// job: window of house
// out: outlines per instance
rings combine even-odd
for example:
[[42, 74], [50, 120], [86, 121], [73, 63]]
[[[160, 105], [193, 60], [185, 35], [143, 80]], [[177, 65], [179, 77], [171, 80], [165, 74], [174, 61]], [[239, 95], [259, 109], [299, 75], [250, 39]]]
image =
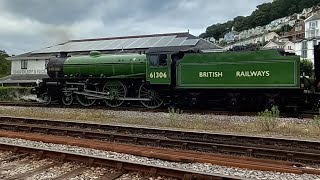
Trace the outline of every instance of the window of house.
[[45, 60], [45, 69], [47, 69], [47, 67], [49, 60]]
[[26, 60], [21, 60], [21, 69], [27, 69], [28, 61]]
[[302, 53], [301, 57], [303, 58], [307, 58], [307, 50], [303, 50]]
[[310, 29], [314, 29], [317, 28], [318, 24], [318, 22], [316, 21], [314, 22], [309, 22], [309, 27]]
[[302, 49], [307, 49], [308, 48], [307, 45], [307, 41], [303, 41], [302, 44]]
[[315, 30], [310, 30], [310, 36], [308, 37], [315, 37], [316, 35], [316, 34]]
[[313, 46], [317, 45], [317, 40], [313, 40]]

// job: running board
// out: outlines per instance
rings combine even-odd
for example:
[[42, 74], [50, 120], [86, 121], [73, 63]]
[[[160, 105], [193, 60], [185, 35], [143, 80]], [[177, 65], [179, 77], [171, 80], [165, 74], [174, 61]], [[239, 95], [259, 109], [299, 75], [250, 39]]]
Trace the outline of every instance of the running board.
[[[79, 92], [75, 91], [72, 93], [86, 96], [93, 97], [95, 99], [102, 99], [111, 100], [111, 98], [107, 96], [105, 96], [94, 94], [83, 92]], [[136, 98], [130, 97], [127, 97], [123, 98], [119, 98], [115, 100], [133, 101], [150, 101], [150, 99], [146, 98]]]

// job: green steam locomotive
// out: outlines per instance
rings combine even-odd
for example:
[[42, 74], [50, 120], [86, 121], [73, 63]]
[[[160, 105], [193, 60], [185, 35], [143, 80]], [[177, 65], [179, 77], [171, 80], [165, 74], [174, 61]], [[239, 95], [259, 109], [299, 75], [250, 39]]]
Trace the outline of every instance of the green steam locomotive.
[[33, 91], [47, 104], [56, 101], [69, 105], [77, 102], [84, 106], [89, 106], [102, 102], [111, 107], [118, 107], [125, 104], [141, 104], [148, 108], [157, 108], [161, 106], [172, 106], [225, 107], [242, 110], [247, 109], [262, 110], [276, 104], [281, 108], [310, 108], [315, 106], [319, 100], [317, 83], [320, 78], [318, 70], [319, 53], [317, 45], [315, 49], [315, 65], [316, 81], [314, 82], [305, 77], [300, 77], [300, 57], [275, 50], [268, 50], [233, 52], [217, 52], [205, 53], [198, 49], [160, 48], [152, 48], [145, 54], [112, 54], [104, 55], [97, 51], [93, 51], [88, 55], [68, 57], [62, 52], [61, 56], [50, 60], [47, 66], [48, 77]]

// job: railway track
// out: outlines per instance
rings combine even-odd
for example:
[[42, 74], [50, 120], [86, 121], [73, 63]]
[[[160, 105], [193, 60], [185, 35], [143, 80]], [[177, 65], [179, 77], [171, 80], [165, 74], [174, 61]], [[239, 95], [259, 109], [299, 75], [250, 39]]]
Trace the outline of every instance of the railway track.
[[[64, 150], [59, 150], [43, 149], [43, 142], [67, 145], [73, 145], [72, 150], [74, 146], [87, 147], [103, 150], [111, 150], [115, 152], [125, 153], [137, 155], [139, 152], [143, 152], [142, 156], [148, 156], [146, 157], [165, 159], [176, 162], [185, 163], [200, 162], [202, 163], [221, 164], [225, 166], [238, 167], [249, 169], [299, 174], [320, 174], [319, 170], [297, 167], [300, 165], [290, 162], [270, 160], [264, 160], [252, 158], [235, 157], [231, 156], [225, 156], [213, 154], [183, 151], [143, 146], [129, 145], [120, 144], [75, 138], [60, 136], [52, 136], [26, 133], [16, 132], [6, 132], [9, 137], [22, 138], [34, 141], [42, 141], [41, 146], [29, 142], [20, 144], [20, 142], [11, 143], [3, 142], [0, 143], [0, 149], [23, 153], [34, 153], [38, 154], [42, 157], [49, 157], [56, 159], [63, 157], [63, 160], [75, 161], [76, 160], [83, 159], [87, 161], [85, 163], [108, 166], [112, 168], [125, 168], [120, 170], [124, 171], [129, 170], [138, 171], [146, 173], [154, 172], [153, 176], [162, 175], [160, 176], [172, 177], [180, 179], [189, 179], [185, 177], [192, 177], [195, 179], [207, 179], [219, 177], [221, 179], [244, 179], [231, 176], [220, 176], [216, 174], [199, 172], [194, 170], [191, 168], [184, 168], [181, 173], [175, 164], [174, 166], [166, 165], [165, 167], [161, 166], [154, 166], [153, 163], [148, 163], [124, 160], [120, 160], [120, 163], [130, 163], [128, 164], [119, 164], [119, 159], [111, 158], [107, 155], [98, 156], [96, 155], [93, 156], [90, 150], [83, 150], [80, 152], [86, 152], [84, 158], [79, 157], [79, 153], [61, 148]], [[56, 155], [50, 156], [53, 152]], [[24, 145], [28, 143], [28, 147]], [[71, 159], [67, 158], [71, 155]], [[49, 145], [51, 148], [53, 145]]]
[[[0, 116], [0, 129], [5, 130], [46, 134], [74, 137], [80, 137], [85, 139], [124, 143], [131, 144], [167, 148], [171, 148], [183, 150], [189, 150], [210, 153], [217, 153], [237, 155], [260, 158], [270, 158], [280, 160], [288, 160], [298, 162], [320, 162], [320, 141], [313, 141], [278, 138], [255, 136], [250, 136], [227, 134], [198, 132], [194, 131], [189, 131], [158, 128], [125, 126], [105, 124], [98, 124], [75, 121], [64, 121], [44, 119], [39, 119], [19, 117]], [[5, 136], [5, 133], [0, 133], [0, 135]]]
[[[85, 108], [86, 109], [108, 109], [116, 111], [131, 111], [152, 112], [168, 112], [168, 109], [166, 108], [149, 109], [141, 106], [127, 106], [115, 108], [111, 108], [104, 105], [97, 105], [88, 107], [84, 107], [80, 105], [75, 104], [73, 105], [67, 106], [55, 103], [48, 105], [42, 104], [44, 103], [34, 102], [16, 102], [4, 101], [0, 101], [0, 106], [11, 106], [32, 107], [43, 107], [62, 108], [66, 108], [81, 109]], [[221, 109], [185, 109], [184, 112], [188, 113], [209, 114], [224, 115], [228, 115], [233, 116], [231, 115], [244, 116], [258, 116], [258, 112], [232, 112], [227, 110]], [[282, 118], [283, 117], [288, 117], [307, 118], [313, 118], [314, 116], [319, 114], [319, 112], [313, 111], [307, 111], [309, 112], [298, 113], [300, 114], [295, 114], [281, 113]]]
[[[89, 170], [94, 171], [100, 170], [102, 172], [96, 173], [99, 177], [96, 179], [101, 180], [109, 179], [108, 180], [116, 179], [124, 175], [133, 172], [143, 173], [144, 178], [163, 176], [163, 178], [188, 179], [210, 179], [233, 180], [247, 180], [243, 178], [198, 172], [190, 170], [186, 170], [175, 168], [171, 168], [147, 164], [115, 159], [99, 156], [64, 151], [52, 150], [52, 149], [18, 145], [7, 143], [0, 143], [0, 149], [4, 151], [10, 151], [14, 153], [7, 153], [7, 158], [0, 159], [1, 166], [0, 164], [1, 179], [8, 180], [18, 180], [39, 178], [44, 176], [48, 179], [57, 180], [69, 179], [78, 176]], [[53, 175], [51, 174], [51, 178], [48, 178], [48, 174], [52, 171], [52, 169], [56, 169]], [[28, 166], [22, 169], [21, 166]], [[87, 173], [85, 178], [89, 178]]]

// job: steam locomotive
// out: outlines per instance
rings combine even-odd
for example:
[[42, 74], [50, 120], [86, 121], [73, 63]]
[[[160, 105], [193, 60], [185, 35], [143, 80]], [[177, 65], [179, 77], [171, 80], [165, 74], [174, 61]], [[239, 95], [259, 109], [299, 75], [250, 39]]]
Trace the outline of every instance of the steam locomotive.
[[245, 110], [249, 109], [260, 110], [276, 105], [280, 108], [296, 110], [317, 108], [319, 99], [320, 61], [320, 46], [316, 45], [314, 50], [315, 60], [315, 81], [301, 75], [300, 68], [300, 56], [290, 55], [274, 50], [263, 50], [236, 52], [217, 52], [205, 53], [198, 49], [166, 48], [151, 48], [144, 54], [102, 54], [96, 50], [87, 55], [67, 57], [65, 52], [61, 56], [50, 60], [47, 66], [47, 72], [50, 78], [45, 78], [40, 85], [32, 90], [47, 104], [57, 101], [67, 106], [76, 103], [86, 106], [91, 106], [98, 102], [111, 107], [117, 107], [130, 104], [141, 104], [147, 108], [157, 108], [161, 106], [216, 107], [225, 107], [234, 109]]

